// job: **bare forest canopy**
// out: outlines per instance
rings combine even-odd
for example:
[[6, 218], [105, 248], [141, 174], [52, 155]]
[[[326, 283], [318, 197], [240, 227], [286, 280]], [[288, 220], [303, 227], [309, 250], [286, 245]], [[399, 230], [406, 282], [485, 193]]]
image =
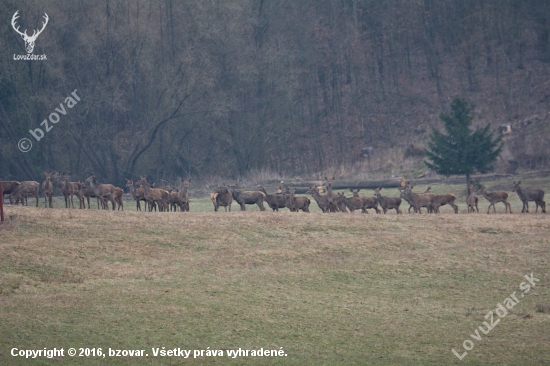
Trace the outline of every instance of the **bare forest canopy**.
[[[440, 128], [439, 113], [448, 107], [450, 98], [461, 93], [476, 105], [476, 124], [510, 124], [531, 115], [548, 116], [550, 97], [550, 0], [338, 0], [130, 1], [1, 1], [2, 19], [0, 71], [0, 178], [39, 181], [43, 170], [71, 171], [74, 178], [85, 178], [93, 171], [102, 181], [122, 185], [125, 179], [147, 174], [158, 179], [218, 177], [237, 178], [254, 169], [268, 169], [282, 175], [298, 173], [307, 176], [331, 167], [360, 159], [362, 148], [373, 146], [376, 152], [426, 141], [430, 126]], [[23, 41], [11, 26], [12, 15], [19, 10], [19, 29], [40, 29], [46, 12], [50, 21], [35, 42], [34, 55], [47, 55], [44, 61], [14, 60], [15, 55], [26, 55]], [[81, 99], [37, 142], [28, 131], [37, 128], [75, 89]], [[29, 137], [34, 146], [25, 154], [18, 149], [18, 140]]]

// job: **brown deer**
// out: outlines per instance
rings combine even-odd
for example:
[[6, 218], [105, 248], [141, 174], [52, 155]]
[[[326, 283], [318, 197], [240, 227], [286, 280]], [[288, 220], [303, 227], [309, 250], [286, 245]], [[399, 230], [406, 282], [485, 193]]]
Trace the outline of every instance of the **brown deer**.
[[255, 204], [259, 207], [260, 211], [265, 211], [265, 208], [263, 204], [266, 198], [266, 196], [263, 192], [259, 191], [244, 191], [232, 188], [231, 193], [234, 200], [240, 205], [241, 211], [246, 211], [246, 204]]
[[9, 200], [10, 204], [13, 204], [13, 199], [12, 195], [16, 187], [20, 185], [21, 183], [22, 182], [14, 181], [2, 181], [2, 194], [4, 195], [8, 195]]
[[371, 208], [375, 210], [378, 215], [381, 212], [378, 207], [378, 199], [375, 197], [360, 197], [359, 195], [360, 189], [355, 189], [357, 190], [350, 189], [350, 191], [353, 195], [353, 197], [356, 197], [361, 199], [364, 203], [364, 205], [362, 209], [362, 213], [368, 213], [367, 209]]
[[290, 189], [288, 194], [283, 194], [286, 202], [286, 206], [288, 207], [291, 212], [298, 212], [301, 210], [304, 212], [309, 212], [309, 206], [311, 201], [306, 197], [295, 197], [295, 189]]
[[452, 194], [445, 194], [441, 195], [433, 195], [432, 199], [431, 200], [431, 208], [435, 213], [439, 213], [439, 207], [443, 206], [447, 204], [453, 207], [455, 214], [459, 213], [458, 212], [458, 206], [454, 204], [455, 199], [456, 201], [456, 196]]
[[269, 207], [272, 208], [273, 212], [277, 211], [278, 213], [279, 208], [283, 208], [287, 207], [286, 204], [286, 198], [281, 188], [278, 190], [282, 192], [281, 193], [269, 194], [267, 192], [263, 186], [260, 186], [259, 191], [263, 192], [266, 196], [265, 200]]
[[55, 171], [52, 171], [48, 173], [46, 172], [42, 172], [45, 176], [46, 180], [42, 183], [42, 190], [44, 195], [45, 201], [45, 207], [53, 208], [53, 201], [52, 203], [54, 187], [52, 181], [51, 183], [51, 178], [52, 178], [59, 175], [59, 173]]
[[220, 206], [224, 207], [226, 212], [229, 210], [231, 213], [231, 205], [233, 201], [233, 198], [227, 187], [224, 182], [223, 186], [219, 187], [216, 191], [211, 194], [211, 198], [213, 202], [214, 206], [215, 212], [218, 212]]
[[397, 214], [402, 214], [401, 209], [400, 211], [399, 207], [401, 203], [401, 198], [397, 197], [383, 197], [380, 193], [380, 192], [382, 188], [380, 186], [379, 188], [374, 190], [375, 195], [377, 198], [379, 203], [382, 208], [384, 214], [386, 214], [387, 210], [390, 209], [395, 209]]
[[134, 183], [133, 180], [126, 179], [126, 187], [128, 187], [133, 198], [136, 202], [136, 209], [137, 211], [141, 211], [141, 207], [140, 202], [141, 201], [147, 202], [145, 198], [143, 189], [134, 187]]
[[80, 189], [80, 183], [78, 182], [69, 182], [69, 179], [71, 175], [71, 173], [63, 173], [65, 180], [62, 186], [62, 191], [65, 197], [66, 204], [66, 208], [70, 207], [74, 208], [74, 204], [73, 197], [76, 196], [81, 200], [79, 193]]
[[[342, 206], [340, 205], [339, 207], [338, 203], [340, 199], [332, 192], [332, 187], [335, 176], [333, 176], [332, 179], [325, 177], [326, 182], [324, 185], [326, 186], [327, 190], [327, 194], [326, 194], [329, 210], [329, 212], [336, 212], [341, 211]], [[345, 203], [343, 206], [345, 210]]]
[[16, 205], [20, 200], [23, 205], [27, 204], [27, 198], [30, 193], [35, 197], [36, 201], [36, 207], [38, 207], [38, 196], [40, 185], [37, 181], [23, 181], [13, 191], [12, 195], [15, 199]]
[[507, 192], [499, 191], [500, 192], [487, 193], [485, 187], [480, 188], [480, 192], [489, 202], [490, 200], [490, 204], [488, 207], [487, 214], [489, 214], [490, 208], [492, 205], [493, 207], [494, 213], [496, 213], [495, 204], [495, 203], [502, 202], [505, 204], [506, 209], [505, 213], [507, 213], [509, 208], [511, 214], [512, 212], [510, 203], [507, 202], [508, 194]]
[[[90, 198], [96, 198], [97, 204], [97, 208], [99, 209], [100, 200], [98, 196], [95, 195], [95, 190], [91, 187], [85, 186], [83, 182], [79, 180], [80, 186], [78, 197], [79, 197], [81, 205], [80, 207], [85, 209], [86, 207], [84, 199], [85, 198], [87, 199], [88, 209], [90, 209]], [[105, 208], [102, 201], [102, 208]]]
[[326, 195], [322, 196], [319, 192], [319, 188], [315, 186], [313, 186], [305, 193], [311, 195], [317, 203], [320, 209], [325, 213], [329, 212], [329, 205], [328, 198]]
[[536, 204], [536, 214], [538, 211], [538, 207], [541, 206], [542, 213], [546, 213], [545, 209], [545, 205], [544, 196], [545, 192], [541, 189], [529, 188], [520, 188], [521, 181], [517, 182], [514, 182], [514, 187], [512, 191], [517, 193], [520, 199], [523, 203], [522, 214], [523, 212], [528, 213], [529, 211], [528, 201], [534, 201]]
[[187, 180], [182, 179], [182, 189], [180, 192], [181, 211], [185, 212], [189, 212], [190, 210], [189, 205], [190, 201], [189, 196], [189, 189], [191, 181], [191, 179]]
[[159, 188], [151, 188], [151, 185], [147, 182], [146, 177], [140, 176], [140, 180], [137, 181], [136, 184], [141, 185], [144, 190], [144, 194], [150, 207], [150, 211], [152, 210], [153, 204], [157, 204], [159, 208], [159, 212], [166, 211], [168, 210], [168, 197], [169, 195], [167, 191]]
[[475, 209], [475, 212], [479, 213], [478, 206], [478, 198], [475, 194], [475, 192], [473, 184], [469, 184], [471, 185], [468, 188], [468, 196], [466, 200], [466, 201], [468, 208], [468, 213], [473, 213]]
[[99, 198], [102, 203], [102, 206], [108, 209], [107, 200], [111, 202], [113, 212], [115, 209], [115, 186], [111, 184], [99, 184], [96, 179], [94, 174], [92, 173], [90, 177], [89, 177], [84, 181], [89, 183], [91, 188], [94, 190], [94, 195]]
[[430, 187], [423, 193], [420, 194], [412, 192], [413, 186], [408, 186], [401, 190], [400, 197], [409, 203], [410, 207], [409, 208], [409, 213], [412, 206], [415, 213], [421, 213], [421, 208], [423, 207], [427, 209], [428, 213], [433, 212], [432, 207], [432, 198], [436, 195], [426, 192], [429, 192]]
[[115, 188], [115, 201], [117, 204], [117, 210], [121, 210], [122, 208], [122, 212], [124, 210], [123, 207], [123, 197], [124, 191], [122, 188], [116, 187]]

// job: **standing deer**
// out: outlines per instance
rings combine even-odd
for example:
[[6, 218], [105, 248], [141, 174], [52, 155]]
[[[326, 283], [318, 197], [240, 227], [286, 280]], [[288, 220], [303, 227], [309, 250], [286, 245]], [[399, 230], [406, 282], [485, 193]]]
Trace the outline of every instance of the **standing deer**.
[[475, 194], [475, 192], [473, 184], [469, 184], [471, 185], [468, 188], [468, 196], [466, 200], [466, 202], [468, 206], [468, 213], [473, 213], [475, 209], [476, 213], [479, 213], [478, 206], [478, 198]]
[[218, 212], [220, 206], [224, 207], [226, 212], [229, 210], [231, 213], [231, 205], [233, 201], [233, 198], [227, 187], [224, 182], [223, 187], [219, 187], [216, 191], [211, 194], [211, 198], [214, 205], [215, 212]]
[[[333, 175], [332, 179], [325, 177], [326, 182], [325, 185], [327, 188], [327, 192], [326, 196], [329, 209], [329, 212], [336, 212], [341, 211], [341, 205], [339, 208], [338, 203], [338, 198], [332, 191], [332, 184], [335, 178]], [[345, 209], [345, 204], [344, 207]]]
[[355, 189], [357, 190], [350, 189], [350, 190], [354, 197], [360, 198], [364, 203], [364, 205], [362, 209], [362, 213], [368, 213], [367, 209], [371, 208], [375, 209], [375, 210], [378, 215], [381, 211], [378, 208], [378, 199], [375, 197], [360, 197], [359, 195], [360, 189]]
[[140, 202], [141, 201], [147, 202], [145, 198], [143, 189], [134, 187], [134, 183], [133, 180], [126, 179], [126, 187], [128, 187], [132, 196], [136, 202], [136, 209], [137, 211], [141, 211], [141, 207]]
[[290, 189], [288, 194], [283, 194], [285, 198], [286, 202], [286, 206], [288, 207], [291, 212], [298, 212], [301, 210], [304, 212], [310, 212], [309, 210], [309, 206], [311, 201], [306, 197], [296, 197], [295, 194], [295, 189]]
[[38, 207], [38, 196], [40, 185], [37, 181], [23, 181], [15, 188], [12, 194], [16, 201], [16, 205], [20, 200], [23, 206], [27, 203], [28, 194], [32, 194], [36, 200], [36, 207]]
[[[92, 198], [96, 198], [97, 204], [97, 208], [99, 209], [100, 198], [99, 197], [95, 195], [95, 190], [91, 187], [85, 186], [83, 182], [79, 181], [78, 183], [80, 183], [80, 187], [78, 196], [79, 198], [81, 203], [80, 208], [84, 208], [85, 209], [86, 207], [84, 199], [85, 198], [87, 199], [88, 209], [90, 209], [90, 197]], [[103, 210], [105, 208], [103, 205], [103, 200], [102, 202], [102, 206]]]
[[399, 207], [401, 203], [401, 198], [395, 197], [383, 197], [380, 193], [380, 192], [382, 188], [380, 186], [379, 188], [374, 190], [376, 196], [382, 208], [384, 214], [386, 214], [387, 210], [390, 209], [395, 209], [397, 214], [402, 214], [401, 209], [400, 211]]
[[528, 213], [529, 209], [528, 202], [533, 200], [536, 204], [536, 214], [538, 211], [538, 207], [541, 206], [542, 213], [546, 213], [545, 208], [544, 191], [540, 189], [530, 188], [520, 188], [521, 181], [518, 182], [514, 182], [514, 187], [512, 191], [517, 193], [523, 204], [522, 212]]
[[53, 208], [53, 201], [52, 203], [54, 187], [52, 181], [51, 183], [51, 178], [52, 178], [59, 175], [59, 173], [55, 171], [52, 171], [48, 173], [44, 172], [43, 174], [44, 174], [46, 179], [42, 184], [42, 190], [44, 194], [45, 202], [45, 207]]
[[152, 210], [153, 204], [157, 204], [159, 208], [159, 212], [162, 211], [166, 211], [168, 207], [168, 195], [169, 195], [167, 191], [159, 188], [151, 188], [151, 185], [147, 182], [146, 177], [140, 176], [140, 180], [135, 183], [142, 186], [144, 190], [144, 194], [150, 207], [150, 211]]
[[279, 208], [283, 208], [287, 207], [285, 194], [283, 194], [281, 189], [279, 187], [279, 191], [281, 191], [281, 193], [269, 194], [267, 192], [263, 186], [260, 186], [259, 191], [263, 192], [266, 196], [265, 200], [270, 208], [272, 208], [273, 212], [278, 211]]
[[181, 211], [185, 212], [189, 212], [190, 211], [189, 206], [190, 199], [189, 198], [189, 188], [191, 181], [191, 179], [187, 180], [182, 179], [182, 189], [180, 192]]
[[444, 194], [442, 195], [433, 195], [433, 196], [431, 200], [431, 208], [435, 213], [439, 213], [439, 207], [448, 204], [453, 207], [455, 214], [459, 213], [458, 212], [458, 206], [454, 204], [455, 199], [456, 201], [456, 196], [452, 194]]
[[511, 214], [512, 212], [510, 203], [507, 202], [508, 194], [507, 192], [499, 191], [500, 192], [487, 193], [485, 189], [485, 187], [482, 187], [480, 191], [481, 194], [489, 201], [490, 201], [490, 205], [488, 207], [487, 214], [489, 214], [490, 208], [492, 205], [493, 207], [494, 213], [496, 213], [495, 204], [495, 203], [502, 202], [505, 204], [506, 209], [505, 213], [507, 213], [509, 208]]
[[20, 182], [16, 181], [3, 181], [2, 184], [2, 194], [4, 195], [8, 195], [9, 200], [11, 205], [12, 203], [13, 205], [13, 199], [12, 195], [15, 190], [15, 188], [21, 184]]
[[80, 187], [79, 182], [69, 182], [69, 179], [71, 175], [71, 173], [64, 173], [64, 176], [65, 180], [62, 186], [62, 191], [65, 197], [66, 207], [66, 208], [70, 208], [70, 207], [74, 208], [74, 204], [73, 197], [75, 196], [79, 197], [79, 201], [81, 199], [79, 195]]
[[231, 194], [234, 200], [240, 205], [241, 211], [246, 211], [246, 204], [255, 204], [259, 207], [260, 211], [265, 211], [265, 207], [264, 207], [263, 203], [266, 198], [266, 196], [263, 192], [259, 191], [243, 191], [235, 189], [231, 189]]
[[317, 203], [320, 209], [325, 213], [329, 212], [329, 204], [327, 196], [321, 196], [319, 192], [318, 187], [314, 186], [313, 186], [305, 193], [311, 195]]
[[401, 189], [400, 197], [410, 203], [409, 212], [410, 214], [410, 207], [414, 208], [414, 213], [421, 213], [421, 208], [425, 207], [429, 213], [433, 212], [432, 205], [432, 198], [436, 195], [429, 193], [430, 186], [424, 193], [419, 194], [412, 192], [413, 186], [406, 186], [402, 191]]
[[96, 179], [94, 174], [92, 173], [90, 177], [87, 178], [85, 182], [89, 182], [90, 186], [94, 191], [94, 195], [100, 199], [102, 206], [108, 209], [107, 200], [111, 202], [113, 212], [115, 209], [115, 186], [111, 184], [99, 184]]

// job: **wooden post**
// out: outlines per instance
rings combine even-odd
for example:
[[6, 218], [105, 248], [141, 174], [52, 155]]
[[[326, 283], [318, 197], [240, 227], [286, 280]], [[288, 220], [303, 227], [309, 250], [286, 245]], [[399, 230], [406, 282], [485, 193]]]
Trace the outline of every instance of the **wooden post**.
[[0, 179], [0, 221], [3, 222], [4, 220], [3, 203], [3, 195], [2, 182]]

